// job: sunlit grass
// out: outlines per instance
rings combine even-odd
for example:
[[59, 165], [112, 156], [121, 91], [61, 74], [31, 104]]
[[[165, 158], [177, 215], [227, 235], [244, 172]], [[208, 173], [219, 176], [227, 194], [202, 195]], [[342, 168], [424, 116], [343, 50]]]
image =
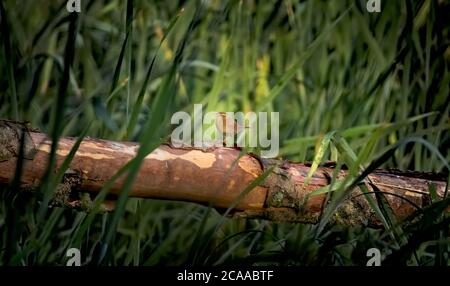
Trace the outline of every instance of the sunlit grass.
[[[418, 220], [402, 229], [389, 215], [389, 209], [380, 201], [369, 202], [383, 222], [386, 229], [352, 228], [328, 225], [328, 219], [346, 196], [350, 185], [355, 186], [371, 169], [391, 167], [448, 174], [450, 113], [449, 28], [447, 17], [437, 5], [449, 5], [440, 1], [384, 1], [382, 13], [370, 14], [365, 11], [365, 1], [187, 1], [181, 5], [174, 1], [83, 1], [83, 12], [76, 17], [67, 13], [64, 1], [8, 1], [1, 1], [0, 68], [0, 117], [27, 121], [56, 139], [62, 136], [88, 136], [116, 140], [133, 140], [141, 143], [140, 154], [117, 174], [129, 174], [115, 212], [110, 214], [83, 213], [61, 208], [47, 208], [46, 202], [61, 174], [49, 172], [37, 195], [12, 193], [15, 188], [3, 187], [0, 214], [0, 265], [65, 264], [67, 248], [80, 247], [84, 263], [112, 265], [248, 264], [253, 265], [279, 264], [310, 265], [365, 265], [367, 248], [378, 247], [386, 256], [386, 264], [449, 265], [448, 218], [435, 211], [443, 209], [448, 200], [438, 201]], [[192, 110], [193, 103], [204, 103], [208, 110], [233, 111], [280, 111], [280, 155], [292, 160], [313, 162], [312, 172], [322, 161], [334, 160], [352, 170], [343, 183], [333, 180], [332, 187], [319, 191], [330, 193], [330, 203], [319, 225], [283, 224], [257, 220], [225, 220], [213, 209], [189, 203], [126, 199], [143, 157], [154, 149], [170, 132], [169, 118], [174, 111]], [[108, 184], [94, 202], [98, 208], [108, 189]]]

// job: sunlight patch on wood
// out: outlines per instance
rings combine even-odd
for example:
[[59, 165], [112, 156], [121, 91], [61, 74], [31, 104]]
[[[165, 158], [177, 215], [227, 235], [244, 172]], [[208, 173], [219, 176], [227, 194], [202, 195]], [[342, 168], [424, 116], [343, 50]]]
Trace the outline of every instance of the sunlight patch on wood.
[[147, 155], [146, 159], [150, 159], [162, 161], [179, 159], [188, 161], [196, 165], [201, 168], [211, 168], [216, 160], [215, 154], [210, 154], [197, 150], [193, 150], [189, 151], [184, 154], [180, 155], [176, 155], [161, 149], [155, 149], [151, 154]]
[[[101, 160], [102, 159], [115, 159], [115, 157], [103, 154], [86, 152], [82, 152], [78, 150], [76, 153], [77, 157], [89, 157], [89, 158]], [[51, 151], [51, 146], [47, 144], [43, 144], [39, 146], [38, 145], [38, 150], [43, 152], [50, 153]], [[62, 156], [66, 156], [70, 153], [70, 149], [68, 148], [66, 149], [58, 149], [56, 152], [57, 155]]]

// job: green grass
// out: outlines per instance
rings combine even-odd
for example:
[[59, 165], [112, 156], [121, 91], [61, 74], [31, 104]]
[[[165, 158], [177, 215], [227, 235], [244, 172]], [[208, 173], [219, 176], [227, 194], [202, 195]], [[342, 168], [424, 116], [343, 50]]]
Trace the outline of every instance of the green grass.
[[[0, 265], [65, 265], [67, 248], [80, 247], [84, 264], [122, 265], [365, 265], [367, 248], [378, 247], [381, 251], [387, 265], [450, 265], [449, 217], [441, 214], [450, 201], [434, 199], [434, 204], [401, 225], [394, 219], [380, 192], [370, 203], [384, 224], [384, 228], [330, 226], [328, 221], [347, 194], [349, 185], [365, 188], [358, 183], [375, 168], [396, 168], [449, 174], [450, 116], [450, 24], [446, 12], [450, 7], [445, 1], [382, 1], [382, 13], [370, 14], [365, 10], [365, 1], [179, 1], [83, 1], [82, 13], [69, 15], [65, 9], [66, 1], [6, 1], [0, 2], [0, 117], [30, 121], [32, 126], [50, 134], [55, 141], [62, 136], [88, 136], [114, 140], [133, 140], [141, 143], [140, 153], [115, 176], [127, 173], [127, 180], [119, 197], [117, 210], [111, 214], [85, 213], [63, 208], [48, 208], [47, 204], [61, 175], [49, 171], [36, 193], [18, 192], [17, 178], [10, 186], [1, 186], [0, 215]], [[228, 111], [280, 111], [280, 155], [292, 160], [313, 162], [312, 172], [323, 160], [334, 160], [350, 168], [350, 175], [342, 182], [332, 177], [332, 185], [319, 191], [328, 193], [329, 204], [320, 223], [316, 225], [287, 224], [256, 220], [229, 219], [210, 208], [189, 203], [127, 198], [142, 159], [170, 133], [170, 115], [179, 110], [192, 111], [195, 103], [207, 104], [207, 110]], [[98, 209], [110, 186], [108, 183], [94, 202]]]

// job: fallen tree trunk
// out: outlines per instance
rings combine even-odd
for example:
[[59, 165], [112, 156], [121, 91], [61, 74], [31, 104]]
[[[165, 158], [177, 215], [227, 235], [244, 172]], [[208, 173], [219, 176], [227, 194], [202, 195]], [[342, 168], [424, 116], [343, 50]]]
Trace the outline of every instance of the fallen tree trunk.
[[[134, 197], [176, 200], [209, 204], [217, 208], [228, 208], [248, 186], [270, 166], [273, 170], [263, 183], [255, 187], [235, 205], [235, 216], [251, 218], [255, 217], [279, 221], [291, 221], [315, 223], [319, 220], [326, 202], [326, 194], [308, 196], [311, 192], [329, 184], [334, 170], [330, 167], [319, 167], [308, 184], [304, 185], [310, 166], [306, 164], [296, 163], [280, 160], [264, 161], [251, 154], [240, 156], [240, 151], [233, 148], [213, 148], [209, 149], [181, 148], [174, 148], [169, 145], [161, 145], [144, 159], [130, 195]], [[76, 153], [67, 172], [73, 179], [68, 192], [81, 192], [97, 193], [116, 172], [136, 155], [139, 145], [131, 142], [122, 142], [85, 138]], [[385, 197], [397, 217], [403, 219], [415, 211], [415, 205], [422, 207], [430, 203], [429, 187], [433, 187], [440, 198], [444, 196], [446, 185], [445, 179], [433, 174], [390, 170], [377, 170], [368, 176], [371, 183], [366, 183], [369, 190], [374, 190], [371, 184], [383, 193], [392, 194]], [[37, 187], [46, 171], [48, 159], [52, 143], [47, 135], [27, 128], [25, 139], [25, 156], [20, 186], [25, 189], [33, 189]], [[0, 125], [0, 183], [9, 184], [14, 176], [19, 150], [22, 124], [1, 120]], [[334, 222], [352, 225], [365, 224], [377, 225], [381, 223], [359, 189], [355, 188], [350, 197], [346, 199], [333, 218]], [[65, 137], [60, 139], [56, 155], [56, 172], [76, 142], [76, 138]], [[115, 181], [111, 190], [112, 194], [120, 192], [126, 174]], [[341, 169], [337, 177], [345, 177], [346, 171]]]

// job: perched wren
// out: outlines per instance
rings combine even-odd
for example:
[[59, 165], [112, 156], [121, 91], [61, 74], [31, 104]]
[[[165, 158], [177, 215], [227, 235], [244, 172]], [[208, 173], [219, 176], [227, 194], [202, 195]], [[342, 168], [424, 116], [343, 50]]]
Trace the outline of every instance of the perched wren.
[[[226, 144], [227, 133], [228, 134], [233, 136], [233, 137], [242, 132], [245, 128], [249, 128], [239, 124], [239, 123], [236, 119], [232, 118], [227, 118], [227, 116], [226, 112], [216, 112], [216, 122], [215, 120], [216, 127], [223, 137], [224, 138], [223, 143], [228, 146], [230, 144]], [[236, 144], [233, 145], [236, 147]]]

